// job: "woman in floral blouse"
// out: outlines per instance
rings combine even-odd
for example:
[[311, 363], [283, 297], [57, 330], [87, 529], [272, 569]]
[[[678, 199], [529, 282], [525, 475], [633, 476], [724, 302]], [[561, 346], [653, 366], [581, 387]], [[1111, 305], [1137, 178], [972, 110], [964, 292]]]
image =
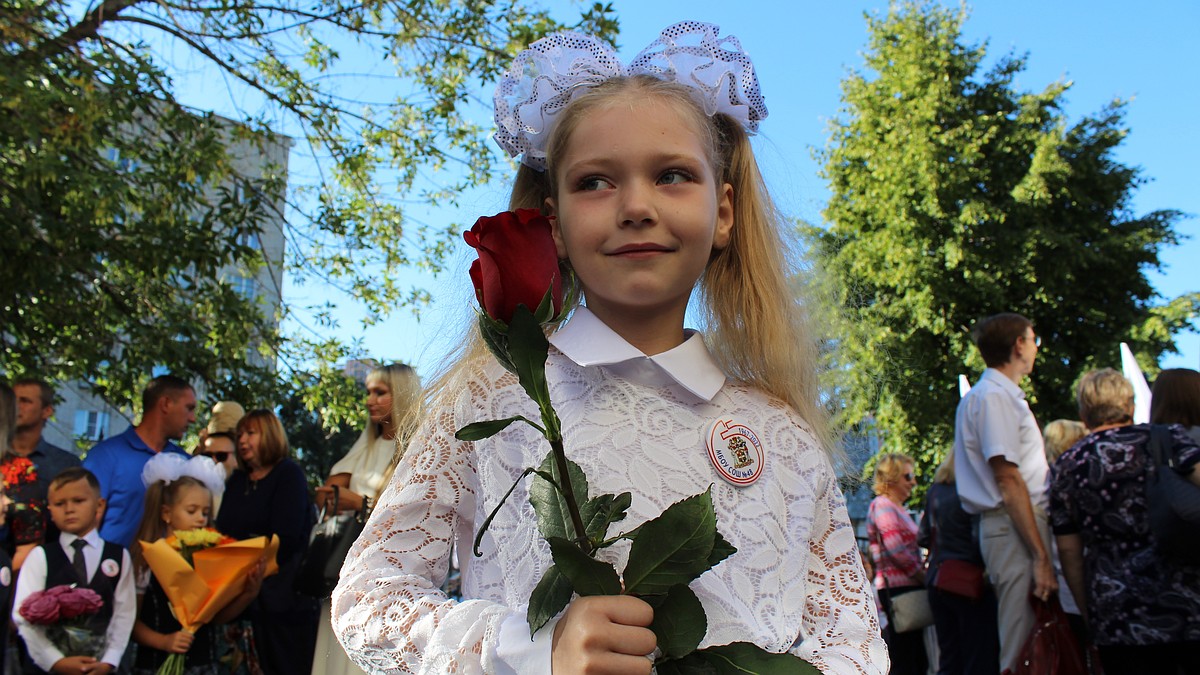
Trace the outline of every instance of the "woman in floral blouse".
[[[1164, 557], [1157, 551], [1147, 516], [1146, 477], [1153, 467], [1149, 447], [1152, 426], [1132, 423], [1134, 406], [1132, 385], [1116, 370], [1106, 369], [1087, 373], [1078, 386], [1079, 415], [1092, 433], [1062, 455], [1053, 467], [1050, 496], [1050, 516], [1067, 582], [1083, 611], [1107, 675], [1128, 673], [1195, 674], [1200, 672], [1200, 567]], [[1192, 482], [1200, 485], [1200, 472], [1194, 468], [1200, 457], [1200, 449], [1178, 425], [1171, 425], [1173, 456]]]

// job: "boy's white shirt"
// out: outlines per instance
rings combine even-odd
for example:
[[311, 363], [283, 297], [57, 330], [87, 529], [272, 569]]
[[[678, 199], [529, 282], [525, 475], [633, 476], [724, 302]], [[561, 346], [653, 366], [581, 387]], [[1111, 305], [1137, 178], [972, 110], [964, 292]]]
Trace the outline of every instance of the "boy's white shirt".
[[[31, 659], [44, 670], [49, 671], [56, 662], [65, 656], [47, 637], [43, 628], [31, 624], [20, 615], [19, 606], [33, 592], [46, 589], [47, 561], [43, 547], [37, 547], [30, 552], [19, 572], [14, 593], [12, 617], [27, 646]], [[112, 605], [113, 614], [106, 632], [105, 653], [99, 661], [118, 667], [127, 646], [136, 617], [136, 594], [129, 551], [122, 549], [122, 562], [120, 574], [114, 590]], [[97, 530], [93, 529], [82, 537], [90, 545], [83, 549], [88, 579], [92, 578], [100, 564], [105, 542], [100, 537]], [[81, 537], [68, 533], [60, 533], [58, 541], [70, 561], [74, 554], [72, 542]]]

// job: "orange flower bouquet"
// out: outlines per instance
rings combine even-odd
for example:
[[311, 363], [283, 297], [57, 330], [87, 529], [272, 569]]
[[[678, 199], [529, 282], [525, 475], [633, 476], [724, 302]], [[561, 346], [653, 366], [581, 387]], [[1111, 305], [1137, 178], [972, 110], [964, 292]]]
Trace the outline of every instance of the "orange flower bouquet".
[[[240, 541], [229, 538], [210, 528], [181, 531], [152, 543], [140, 541], [144, 559], [164, 590], [177, 620], [185, 631], [194, 633], [237, 597], [244, 589], [247, 576], [263, 558], [266, 562], [265, 577], [278, 572], [276, 557], [279, 545], [278, 537], [259, 537]], [[171, 654], [158, 673], [183, 672], [183, 654]]]

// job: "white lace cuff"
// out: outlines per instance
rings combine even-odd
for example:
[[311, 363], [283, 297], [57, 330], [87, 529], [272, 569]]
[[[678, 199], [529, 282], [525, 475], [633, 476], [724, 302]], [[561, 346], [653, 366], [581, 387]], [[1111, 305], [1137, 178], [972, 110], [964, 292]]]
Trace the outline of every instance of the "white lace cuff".
[[551, 658], [553, 634], [558, 618], [551, 619], [530, 640], [529, 629], [526, 614], [522, 612], [509, 612], [501, 624], [496, 645], [496, 662], [498, 675], [550, 675], [552, 671]]

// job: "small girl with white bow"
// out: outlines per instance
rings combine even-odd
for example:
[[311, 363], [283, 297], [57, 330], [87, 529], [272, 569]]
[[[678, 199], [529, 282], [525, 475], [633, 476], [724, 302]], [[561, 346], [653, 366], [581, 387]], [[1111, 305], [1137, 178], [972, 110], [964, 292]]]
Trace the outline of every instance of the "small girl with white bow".
[[[676, 502], [711, 487], [719, 530], [738, 551], [691, 583], [709, 620], [701, 647], [746, 640], [775, 653], [790, 651], [829, 673], [884, 673], [888, 664], [868, 586], [835, 476], [816, 385], [816, 353], [791, 286], [780, 219], [773, 209], [747, 137], [767, 114], [752, 64], [736, 40], [709, 24], [688, 21], [670, 27], [627, 66], [599, 39], [575, 33], [554, 34], [529, 46], [504, 75], [495, 98], [499, 143], [521, 162], [509, 208], [535, 208], [552, 217], [553, 245], [585, 300], [553, 334], [545, 376], [562, 423], [567, 455], [585, 470], [595, 494], [633, 492], [633, 504], [620, 529], [631, 530]], [[462, 559], [463, 601], [449, 600], [439, 589], [453, 544], [468, 551], [476, 530], [526, 467], [539, 465], [547, 445], [535, 431], [517, 424], [482, 442], [457, 441], [455, 430], [480, 420], [539, 415], [514, 378], [487, 352], [476, 332], [431, 392], [431, 408], [344, 567], [333, 601], [333, 623], [352, 658], [368, 671], [439, 673], [650, 673], [656, 644], [651, 605], [628, 595], [579, 597], [531, 638], [526, 616], [530, 594], [553, 559], [539, 534], [524, 481], [503, 505], [482, 540], [482, 557]], [[698, 286], [707, 335], [683, 328], [687, 305]], [[630, 548], [617, 543], [596, 556], [622, 567]]]
[[134, 673], [156, 673], [169, 654], [186, 654], [186, 675], [217, 673], [217, 645], [215, 625], [230, 621], [243, 611], [257, 595], [263, 572], [262, 567], [253, 569], [241, 594], [194, 634], [185, 631], [173, 614], [166, 594], [144, 559], [139, 541], [153, 542], [179, 531], [211, 527], [213, 498], [223, 493], [225, 476], [221, 465], [204, 456], [196, 456], [189, 459], [174, 453], [160, 453], [144, 464], [142, 479], [147, 488], [144, 515], [136, 535], [132, 553], [138, 597], [138, 616], [131, 636], [138, 646]]

